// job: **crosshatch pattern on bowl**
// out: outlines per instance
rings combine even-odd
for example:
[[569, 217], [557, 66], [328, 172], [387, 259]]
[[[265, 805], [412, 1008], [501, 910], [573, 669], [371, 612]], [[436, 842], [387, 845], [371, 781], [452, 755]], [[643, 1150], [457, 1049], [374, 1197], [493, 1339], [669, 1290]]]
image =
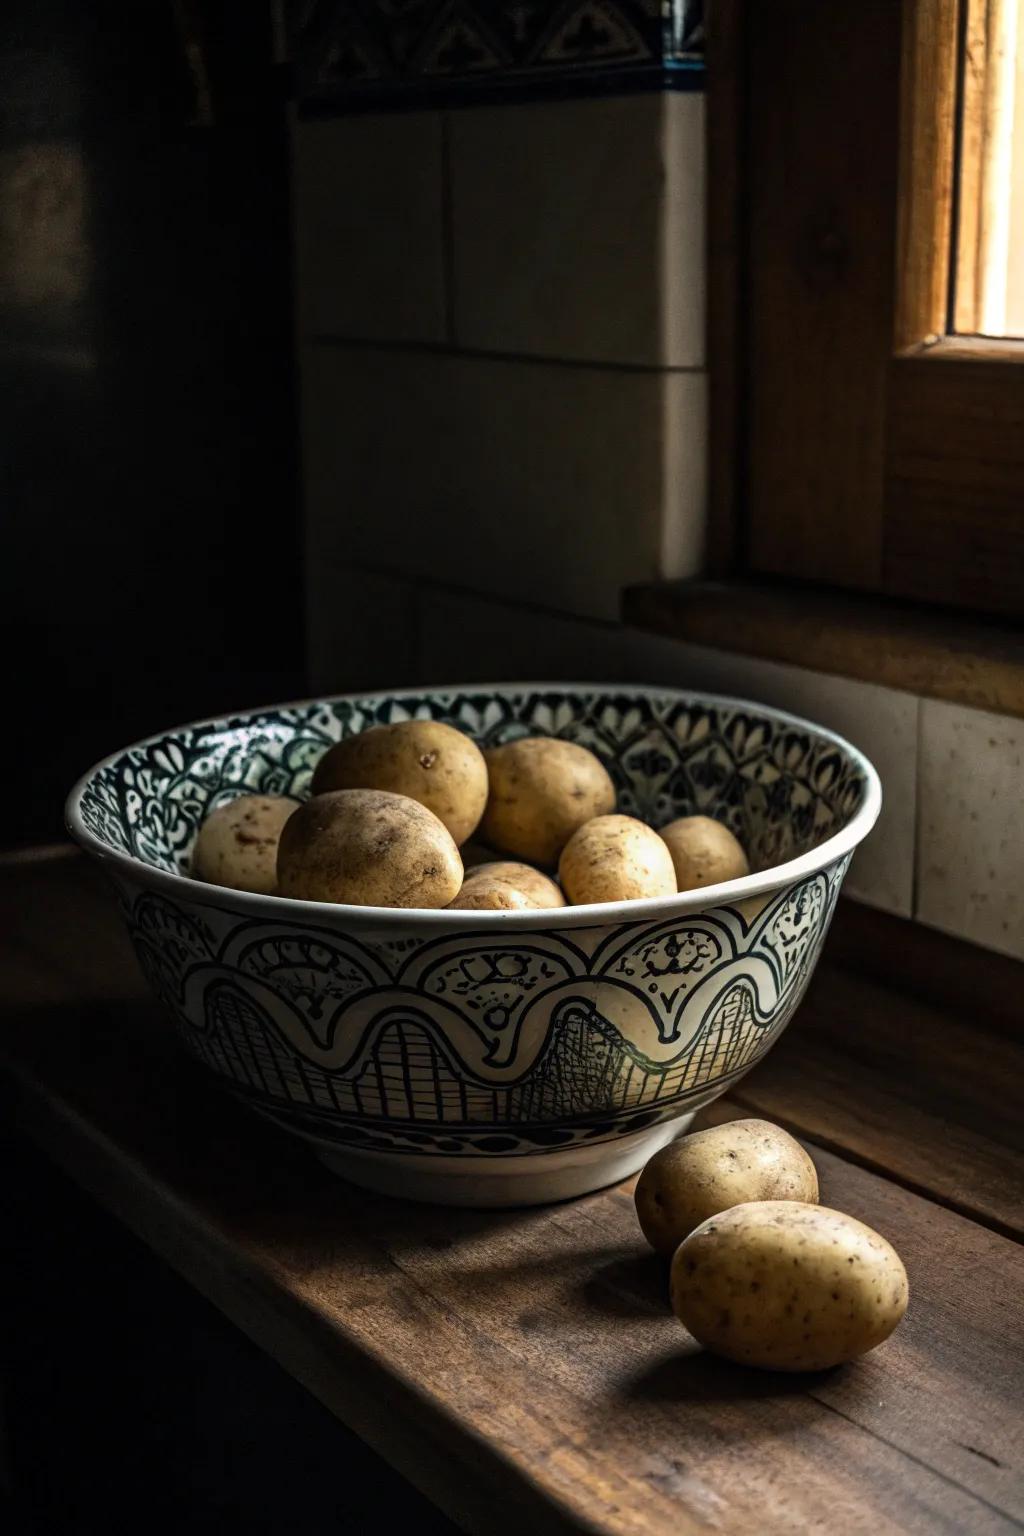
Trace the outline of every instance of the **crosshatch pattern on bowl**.
[[678, 695], [601, 689], [569, 692], [508, 688], [341, 699], [289, 706], [178, 730], [121, 752], [91, 777], [84, 789], [80, 807], [83, 824], [104, 844], [163, 871], [188, 875], [191, 846], [200, 821], [215, 807], [246, 791], [307, 797], [314, 765], [330, 743], [376, 724], [411, 718], [439, 719], [458, 727], [486, 747], [527, 735], [558, 736], [587, 746], [603, 760], [616, 784], [619, 809], [659, 826], [682, 814], [703, 813], [727, 823], [745, 846], [754, 871], [772, 867], [815, 847], [847, 824], [864, 799], [865, 781], [860, 768], [825, 734], [745, 708]]
[[626, 1136], [702, 1105], [755, 1063], [786, 1025], [799, 1001], [832, 916], [848, 857], [745, 911], [724, 907], [680, 919], [498, 937], [491, 933], [419, 940], [357, 937], [282, 922], [238, 921], [237, 914], [122, 888], [125, 917], [147, 979], [173, 1014], [189, 1051], [261, 1111], [321, 1142], [383, 1152], [500, 1157], [539, 1153]]

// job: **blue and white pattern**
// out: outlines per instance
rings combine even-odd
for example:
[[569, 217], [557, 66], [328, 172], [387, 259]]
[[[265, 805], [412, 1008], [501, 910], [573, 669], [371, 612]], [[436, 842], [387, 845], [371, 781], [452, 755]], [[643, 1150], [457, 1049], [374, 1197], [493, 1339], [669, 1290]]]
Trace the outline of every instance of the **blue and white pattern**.
[[584, 745], [601, 757], [616, 783], [619, 809], [660, 826], [679, 814], [701, 812], [727, 823], [740, 839], [755, 870], [775, 865], [819, 844], [846, 824], [862, 801], [866, 785], [859, 765], [830, 737], [739, 706], [712, 704], [671, 691], [644, 693], [626, 688], [619, 692], [604, 690], [511, 689], [375, 696], [290, 706], [180, 730], [127, 750], [92, 776], [80, 807], [84, 825], [102, 841], [160, 869], [188, 874], [190, 844], [204, 815], [242, 791], [306, 797], [315, 763], [331, 743], [376, 724], [412, 718], [443, 718], [487, 747], [527, 735], [557, 736]]
[[230, 910], [182, 906], [150, 893], [127, 896], [125, 914], [147, 978], [174, 1015], [189, 1050], [257, 1107], [323, 1141], [393, 1151], [511, 1155], [626, 1135], [708, 1101], [759, 1059], [791, 1017], [824, 937], [845, 867], [846, 860], [770, 900], [751, 922], [729, 908], [678, 921], [531, 934], [502, 941], [492, 935], [374, 942], [301, 925], [239, 920]]
[[808, 853], [849, 827], [873, 791], [864, 759], [832, 736], [768, 710], [666, 690], [512, 686], [315, 701], [180, 729], [125, 750], [93, 771], [71, 802], [72, 825], [114, 860], [126, 919], [147, 978], [173, 1014], [188, 1050], [255, 1107], [320, 1143], [390, 1155], [503, 1160], [620, 1138], [708, 1103], [761, 1057], [791, 1018], [818, 956], [856, 837], [788, 880], [783, 872], [729, 903], [650, 916], [621, 904], [613, 921], [587, 922], [586, 909], [549, 910], [485, 924], [476, 913], [366, 915], [366, 910], [247, 896], [185, 880], [194, 832], [208, 811], [243, 791], [307, 795], [313, 767], [330, 743], [370, 725], [415, 717], [445, 719], [487, 746], [525, 735], [557, 735], [595, 750], [614, 777], [620, 806], [657, 826], [680, 814], [703, 812], [729, 824], [745, 844], [755, 873]]
[[302, 110], [321, 113], [392, 105], [441, 104], [525, 96], [612, 92], [650, 88], [700, 88], [703, 84], [704, 42], [704, 0], [558, 0], [553, 4], [524, 3], [520, 0], [286, 0], [288, 51], [294, 67], [296, 93]]

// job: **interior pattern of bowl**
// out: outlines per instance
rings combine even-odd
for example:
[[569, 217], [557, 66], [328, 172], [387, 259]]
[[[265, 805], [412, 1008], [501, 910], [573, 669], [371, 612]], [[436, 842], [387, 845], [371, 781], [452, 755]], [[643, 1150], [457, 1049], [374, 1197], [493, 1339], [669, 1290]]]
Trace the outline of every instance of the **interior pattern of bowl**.
[[212, 809], [244, 791], [307, 797], [314, 766], [329, 744], [374, 725], [412, 718], [439, 719], [460, 728], [485, 748], [527, 735], [557, 736], [586, 746], [602, 759], [616, 784], [619, 809], [659, 826], [676, 816], [700, 812], [727, 823], [747, 849], [753, 871], [772, 869], [816, 848], [847, 826], [867, 801], [870, 770], [858, 753], [830, 733], [778, 712], [735, 701], [684, 695], [674, 691], [508, 687], [351, 697], [285, 706], [174, 730], [114, 755], [85, 779], [77, 797], [77, 817], [99, 843], [155, 869], [188, 876], [191, 845], [200, 822]]
[[[114, 873], [140, 961], [192, 1052], [254, 1106], [347, 1160], [345, 1172], [381, 1163], [362, 1180], [385, 1188], [423, 1175], [426, 1191], [444, 1199], [442, 1175], [457, 1166], [518, 1171], [569, 1151], [588, 1156], [570, 1180], [540, 1180], [553, 1197], [596, 1186], [629, 1170], [608, 1148], [639, 1145], [644, 1136], [706, 1103], [758, 1060], [791, 1017], [816, 960], [850, 855], [878, 813], [878, 778], [857, 751], [826, 731], [771, 710], [722, 699], [642, 688], [513, 685], [341, 698], [286, 706], [171, 731], [110, 757], [82, 781], [69, 800], [70, 828]], [[557, 735], [587, 746], [603, 759], [617, 785], [619, 807], [656, 825], [698, 811], [728, 823], [748, 850], [753, 874], [720, 888], [650, 902], [524, 913], [423, 913], [288, 902], [203, 885], [188, 878], [190, 847], [200, 821], [215, 806], [247, 790], [305, 797], [314, 765], [329, 743], [374, 724], [413, 717], [446, 720], [487, 746], [529, 734]], [[518, 1198], [544, 1198], [520, 1179]]]

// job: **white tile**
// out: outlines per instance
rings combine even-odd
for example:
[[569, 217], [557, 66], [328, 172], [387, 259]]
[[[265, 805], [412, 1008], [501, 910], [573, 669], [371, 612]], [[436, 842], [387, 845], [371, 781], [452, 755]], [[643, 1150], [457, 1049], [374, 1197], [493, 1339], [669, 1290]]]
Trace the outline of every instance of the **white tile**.
[[321, 549], [314, 536], [308, 542], [307, 579], [307, 648], [311, 693], [336, 693], [365, 688], [388, 689], [418, 683], [416, 595], [411, 583], [346, 565], [337, 554]]
[[[617, 619], [623, 585], [694, 567], [703, 534], [703, 376], [622, 372], [584, 367], [323, 345], [304, 348], [304, 468], [309, 523], [320, 541], [356, 563], [588, 617]], [[672, 560], [667, 559], [664, 529], [671, 528]]]
[[662, 439], [663, 481], [659, 525], [658, 575], [660, 579], [681, 579], [702, 573], [706, 534], [708, 474], [708, 441], [707, 437], [708, 377], [706, 373], [674, 373], [663, 376], [662, 403]]
[[631, 680], [721, 692], [786, 709], [840, 733], [865, 753], [881, 775], [884, 805], [876, 827], [855, 855], [843, 890], [864, 902], [901, 916], [912, 916], [917, 775], [917, 698], [907, 693], [696, 645], [678, 643], [627, 630], [624, 639], [627, 674]]
[[428, 684], [493, 681], [617, 681], [623, 674], [622, 633], [619, 626], [559, 615], [440, 588], [423, 588], [420, 595], [419, 664], [423, 681]]
[[443, 341], [446, 333], [442, 207], [442, 126], [439, 112], [366, 115], [298, 123], [294, 131], [294, 202], [297, 295], [300, 333], [391, 340]]
[[674, 366], [703, 366], [706, 358], [706, 196], [705, 97], [701, 92], [663, 92], [663, 154], [666, 178], [662, 225], [662, 256], [660, 273], [662, 361]]
[[1024, 721], [926, 699], [922, 703], [922, 750], [919, 827], [917, 917], [928, 925], [1018, 958], [1024, 958], [1024, 819], [1020, 813], [1024, 779]]
[[460, 345], [541, 356], [700, 368], [704, 359], [704, 97], [698, 93], [656, 92], [623, 97], [487, 107], [453, 113], [449, 117], [456, 336]]

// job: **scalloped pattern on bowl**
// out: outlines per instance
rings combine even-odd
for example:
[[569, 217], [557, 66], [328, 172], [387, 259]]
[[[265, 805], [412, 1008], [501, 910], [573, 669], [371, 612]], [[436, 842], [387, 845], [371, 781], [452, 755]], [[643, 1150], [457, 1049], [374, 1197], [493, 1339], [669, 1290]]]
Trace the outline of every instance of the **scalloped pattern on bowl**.
[[[128, 926], [148, 980], [172, 1013], [188, 1051], [257, 1110], [311, 1141], [329, 1163], [356, 1180], [416, 1197], [500, 1204], [564, 1197], [623, 1176], [762, 1056], [793, 1015], [817, 959], [876, 779], [861, 755], [829, 733], [771, 710], [667, 690], [522, 686], [355, 697], [292, 705], [171, 731], [117, 754], [88, 775], [69, 803], [72, 830], [113, 866]], [[390, 912], [244, 896], [187, 879], [189, 848], [200, 820], [214, 806], [246, 790], [305, 796], [316, 760], [329, 743], [372, 724], [415, 716], [445, 719], [487, 745], [530, 733], [562, 736], [594, 749], [615, 778], [620, 807], [656, 824], [696, 810], [727, 822], [741, 838], [760, 877], [730, 883], [736, 895], [701, 906], [692, 896], [618, 907], [588, 923], [588, 909], [497, 915]], [[809, 856], [797, 879], [777, 867]]]

